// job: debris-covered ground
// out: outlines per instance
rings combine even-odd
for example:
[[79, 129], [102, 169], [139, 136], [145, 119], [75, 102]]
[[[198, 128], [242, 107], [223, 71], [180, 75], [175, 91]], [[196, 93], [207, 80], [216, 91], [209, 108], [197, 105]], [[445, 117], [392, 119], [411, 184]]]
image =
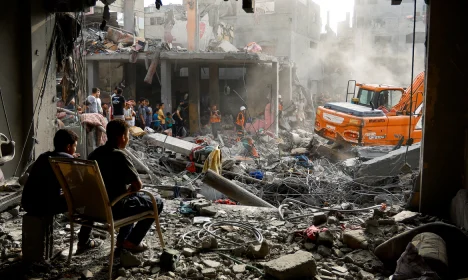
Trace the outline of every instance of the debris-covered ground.
[[[375, 248], [395, 236], [427, 223], [435, 222], [436, 218], [423, 216], [403, 209], [411, 193], [415, 174], [382, 177], [365, 180], [355, 177], [361, 161], [367, 160], [358, 156], [347, 160], [331, 160], [317, 154], [317, 148], [325, 143], [301, 129], [288, 133], [283, 131], [277, 139], [266, 134], [252, 136], [260, 158], [251, 157], [245, 145], [236, 142], [234, 132], [227, 130], [218, 140], [207, 136], [174, 141], [170, 138], [161, 143], [147, 136], [133, 138], [128, 150], [134, 157], [135, 164], [148, 190], [164, 199], [164, 210], [160, 217], [166, 249], [164, 256], [154, 226], [145, 239], [151, 249], [144, 253], [134, 255], [125, 251], [116, 253], [113, 270], [115, 279], [262, 279], [266, 277], [277, 279], [386, 279], [395, 272], [374, 254]], [[21, 263], [22, 217], [25, 213], [18, 206], [1, 214], [0, 227], [0, 279], [107, 279], [110, 247], [110, 238], [106, 233], [94, 231], [94, 237], [105, 241], [100, 248], [73, 257], [70, 266], [66, 265], [70, 236], [70, 229], [66, 215], [57, 215], [54, 225], [54, 245], [56, 254], [50, 263], [29, 265]], [[201, 173], [203, 162], [217, 146], [222, 150], [222, 175], [276, 208], [244, 206], [206, 184]], [[176, 154], [164, 145], [183, 145], [187, 140], [199, 146], [187, 155], [182, 149]], [[174, 261], [167, 263], [166, 254]]]

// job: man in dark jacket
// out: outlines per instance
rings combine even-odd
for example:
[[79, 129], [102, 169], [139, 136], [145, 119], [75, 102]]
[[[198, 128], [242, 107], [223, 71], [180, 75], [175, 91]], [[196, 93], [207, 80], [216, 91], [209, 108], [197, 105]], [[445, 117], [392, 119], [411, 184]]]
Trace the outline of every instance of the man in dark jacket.
[[[65, 198], [61, 193], [61, 187], [49, 162], [49, 157], [70, 158], [79, 157], [80, 155], [76, 153], [76, 149], [78, 137], [72, 130], [62, 129], [57, 131], [54, 137], [54, 151], [41, 154], [27, 172], [29, 176], [23, 189], [21, 205], [28, 214], [36, 216], [48, 216], [66, 212], [67, 210], [67, 204]], [[78, 245], [78, 252], [97, 247], [102, 244], [96, 240], [90, 240], [88, 235], [84, 237], [81, 230], [78, 236], [79, 240]]]

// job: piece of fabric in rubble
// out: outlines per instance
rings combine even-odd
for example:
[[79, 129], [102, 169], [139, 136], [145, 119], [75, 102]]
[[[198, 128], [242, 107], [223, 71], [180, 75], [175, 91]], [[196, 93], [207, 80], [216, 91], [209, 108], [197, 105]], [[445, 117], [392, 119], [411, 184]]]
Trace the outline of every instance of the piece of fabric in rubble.
[[221, 157], [221, 153], [220, 149], [214, 149], [209, 155], [204, 164], [203, 173], [206, 173], [209, 169], [215, 172], [219, 175], [221, 175], [222, 168]]
[[425, 261], [422, 256], [420, 256], [416, 247], [410, 242], [407, 246], [405, 251], [397, 261], [397, 267], [395, 272], [392, 277], [393, 280], [407, 280], [411, 279], [426, 280], [439, 280], [441, 279], [428, 265]]
[[[86, 127], [87, 132], [89, 132], [99, 126], [106, 128], [108, 122], [106, 118], [102, 115], [97, 113], [84, 113], [86, 114], [81, 114], [80, 118], [82, 125], [83, 123]], [[96, 129], [96, 142], [99, 146], [103, 145], [107, 142], [107, 138], [106, 134], [101, 131], [100, 129]]]

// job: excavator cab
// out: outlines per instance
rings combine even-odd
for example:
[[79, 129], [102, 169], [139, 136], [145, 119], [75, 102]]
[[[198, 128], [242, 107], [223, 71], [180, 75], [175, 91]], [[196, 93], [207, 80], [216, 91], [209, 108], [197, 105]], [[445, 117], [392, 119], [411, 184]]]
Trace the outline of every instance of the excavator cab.
[[359, 100], [357, 104], [363, 106], [375, 109], [380, 108], [385, 108], [389, 109], [398, 103], [401, 98], [403, 94], [403, 90], [399, 88], [383, 87], [382, 86], [376, 87], [367, 87], [364, 85], [358, 85], [359, 87], [358, 93], [356, 98]]

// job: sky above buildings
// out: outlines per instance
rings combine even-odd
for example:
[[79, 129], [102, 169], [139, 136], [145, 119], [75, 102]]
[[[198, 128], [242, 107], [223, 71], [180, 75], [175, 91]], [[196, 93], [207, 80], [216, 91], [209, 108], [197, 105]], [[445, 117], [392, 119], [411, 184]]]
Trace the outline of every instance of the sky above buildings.
[[[321, 16], [323, 25], [322, 30], [323, 32], [325, 29], [325, 25], [327, 21], [327, 11], [330, 11], [330, 24], [332, 29], [336, 32], [338, 23], [346, 19], [346, 13], [351, 11], [351, 19], [354, 7], [354, 0], [312, 0], [317, 3], [321, 6]], [[183, 0], [162, 0], [163, 4], [182, 4]], [[155, 0], [145, 0], [145, 6], [147, 6], [155, 3]]]

